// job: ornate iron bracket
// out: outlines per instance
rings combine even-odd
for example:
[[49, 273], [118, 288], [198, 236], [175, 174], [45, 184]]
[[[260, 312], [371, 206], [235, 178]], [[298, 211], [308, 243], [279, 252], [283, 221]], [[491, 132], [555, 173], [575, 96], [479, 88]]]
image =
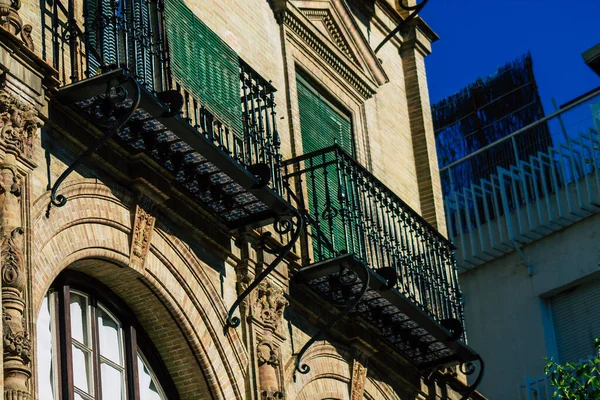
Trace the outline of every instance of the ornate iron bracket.
[[[368, 268], [365, 264], [360, 263], [364, 270], [364, 279], [360, 290], [353, 299], [349, 301], [344, 309], [333, 319], [319, 330], [301, 349], [297, 356], [295, 370], [293, 377], [295, 383], [296, 379], [296, 371], [302, 374], [308, 374], [310, 371], [310, 367], [306, 364], [301, 364], [302, 358], [308, 349], [313, 344], [323, 336], [338, 322], [342, 319], [359, 303], [369, 287], [370, 279]], [[350, 270], [345, 267], [342, 267], [340, 273], [340, 279], [344, 285], [352, 285], [359, 277], [357, 272]], [[345, 271], [348, 271], [350, 276], [348, 282], [343, 282], [342, 276]]]
[[407, 16], [404, 20], [400, 22], [398, 26], [385, 37], [379, 45], [375, 48], [374, 53], [377, 53], [386, 43], [406, 26], [411, 20], [415, 18], [420, 11], [425, 7], [429, 0], [424, 0], [420, 3], [413, 6], [408, 6], [404, 5], [402, 0], [400, 0], [399, 5], [403, 10], [410, 11], [414, 11]]
[[240, 295], [229, 310], [226, 323], [226, 329], [229, 327], [234, 328], [238, 327], [242, 320], [238, 317], [233, 315], [238, 307], [253, 290], [272, 272], [287, 255], [291, 250], [300, 236], [304, 222], [302, 215], [298, 211], [294, 210], [295, 214], [293, 217], [298, 221], [294, 224], [291, 219], [283, 221], [276, 222], [275, 227], [276, 232], [283, 235], [288, 233], [294, 229], [292, 236], [290, 241], [278, 251], [269, 250], [269, 254], [277, 254], [276, 258], [269, 265]]
[[109, 109], [117, 103], [115, 102], [122, 101], [127, 98], [129, 94], [123, 85], [127, 80], [133, 82], [134, 90], [133, 101], [130, 109], [124, 115], [117, 119], [113, 115], [107, 116], [106, 125], [98, 124], [107, 128], [104, 134], [94, 145], [90, 147], [77, 158], [59, 177], [55, 182], [51, 190], [51, 198], [46, 211], [46, 217], [49, 218], [52, 206], [61, 207], [67, 203], [67, 198], [63, 195], [57, 193], [59, 188], [62, 183], [73, 171], [102, 146], [108, 142], [127, 122], [135, 112], [139, 105], [141, 97], [141, 89], [139, 84], [134, 77], [127, 75], [126, 81], [119, 82], [117, 86], [113, 88], [109, 82], [105, 95], [97, 101], [99, 105], [104, 107], [107, 113], [111, 114], [114, 113], [114, 109]]
[[[468, 400], [469, 398], [475, 391], [483, 378], [484, 374], [485, 366], [483, 361], [480, 355], [477, 355], [477, 362], [478, 360], [480, 365], [479, 369], [479, 373], [476, 379], [472, 385], [468, 386], [466, 391], [463, 395], [460, 400]], [[462, 363], [460, 367], [461, 371], [466, 375], [472, 375], [476, 369], [475, 365], [471, 361], [466, 363]]]
[[[479, 361], [480, 366], [479, 370], [479, 374], [474, 383], [466, 388], [466, 392], [462, 394], [461, 400], [468, 400], [475, 391], [483, 378], [484, 372], [484, 363], [480, 355], [477, 355], [475, 360]], [[476, 368], [472, 361], [461, 363], [459, 368], [463, 374], [470, 376], [475, 372]], [[431, 383], [433, 382], [434, 376], [437, 372], [441, 370], [443, 366], [435, 366], [426, 378], [426, 382]]]

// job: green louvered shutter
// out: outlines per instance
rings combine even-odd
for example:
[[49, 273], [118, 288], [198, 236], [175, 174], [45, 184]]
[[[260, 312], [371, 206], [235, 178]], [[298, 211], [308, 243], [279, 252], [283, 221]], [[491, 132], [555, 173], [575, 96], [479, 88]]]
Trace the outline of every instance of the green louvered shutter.
[[91, 77], [99, 73], [101, 65], [115, 63], [117, 51], [116, 44], [116, 28], [114, 22], [114, 10], [110, 0], [86, 0], [84, 5], [85, 9], [85, 29], [89, 46], [95, 50], [87, 54], [88, 68]]
[[[337, 143], [346, 153], [353, 155], [352, 128], [351, 119], [323, 97], [310, 83], [298, 75], [297, 80], [298, 99], [303, 149], [304, 154], [319, 150]], [[332, 164], [325, 168], [318, 169], [313, 173], [308, 172], [306, 180], [309, 202], [308, 206], [312, 216], [318, 219], [320, 230], [332, 243], [337, 251], [345, 249], [344, 229], [339, 211], [340, 211], [338, 175], [336, 165]], [[333, 256], [315, 240], [313, 244], [316, 261]], [[328, 198], [336, 216], [332, 219], [334, 224], [330, 224], [326, 206]], [[317, 165], [335, 159], [330, 153], [324, 161], [321, 157], [316, 161]]]
[[243, 135], [239, 63], [238, 55], [197, 17], [193, 13], [182, 0], [165, 0], [165, 19], [173, 79], [193, 96], [201, 101], [208, 110], [239, 136]]

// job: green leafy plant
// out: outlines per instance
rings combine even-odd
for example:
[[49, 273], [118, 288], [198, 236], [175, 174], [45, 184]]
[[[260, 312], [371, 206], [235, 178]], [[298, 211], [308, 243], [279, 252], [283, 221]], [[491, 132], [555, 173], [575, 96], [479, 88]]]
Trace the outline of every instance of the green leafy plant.
[[[597, 356], [581, 363], [570, 363], [560, 364], [551, 359], [546, 361], [545, 372], [549, 379], [552, 386], [555, 390], [553, 394], [553, 399], [578, 400], [600, 399], [600, 358]], [[600, 348], [600, 337], [595, 339], [596, 350]]]

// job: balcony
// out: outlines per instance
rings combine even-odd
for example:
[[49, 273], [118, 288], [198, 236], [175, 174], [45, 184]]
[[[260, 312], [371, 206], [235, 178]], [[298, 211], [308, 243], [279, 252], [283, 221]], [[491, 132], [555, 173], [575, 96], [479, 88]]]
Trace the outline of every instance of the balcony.
[[[463, 312], [452, 243], [447, 240], [381, 182], [338, 146], [334, 145], [284, 162], [284, 180], [290, 188], [290, 200], [305, 212], [306, 226], [304, 233], [305, 253], [312, 253], [312, 260], [305, 260], [307, 266], [300, 268], [295, 279], [297, 286], [308, 287], [335, 305], [342, 306], [355, 298], [356, 305], [352, 312], [368, 323], [388, 344], [421, 369], [475, 360], [478, 356], [459, 339], [465, 339], [463, 331]], [[365, 292], [360, 300], [356, 300], [362, 287]], [[366, 281], [369, 287], [363, 288]]]
[[[85, 15], [80, 25], [74, 16], [72, 4], [66, 7], [58, 0], [48, 12], [52, 17], [52, 61], [65, 85], [52, 97], [53, 121], [58, 121], [65, 133], [75, 123], [97, 139], [96, 147], [114, 139], [134, 159], [145, 155], [148, 164], [178, 193], [182, 193], [231, 230], [265, 225], [277, 220], [290, 218], [294, 211], [282, 197], [280, 142], [276, 124], [275, 88], [258, 74], [202, 24], [202, 34], [215, 47], [227, 50], [229, 58], [224, 61], [208, 55], [202, 59], [189, 60], [195, 55], [183, 50], [196, 39], [178, 31], [188, 22], [196, 27], [202, 23], [183, 4], [172, 1], [155, 8], [148, 2], [134, 0], [124, 3], [101, 3], [94, 17]], [[188, 70], [193, 63], [195, 74], [203, 73], [208, 82], [202, 86]], [[53, 191], [53, 206], [63, 206], [67, 200]], [[152, 180], [151, 176], [141, 176], [145, 180]], [[62, 176], [54, 186], [60, 186]], [[90, 146], [88, 153], [96, 151]]]

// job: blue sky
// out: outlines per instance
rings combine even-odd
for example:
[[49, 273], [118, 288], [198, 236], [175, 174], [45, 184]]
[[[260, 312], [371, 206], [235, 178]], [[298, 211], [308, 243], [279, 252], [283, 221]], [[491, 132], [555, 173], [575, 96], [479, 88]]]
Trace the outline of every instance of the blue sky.
[[600, 85], [600, 80], [582, 60], [581, 53], [600, 42], [600, 0], [509, 0], [431, 0], [420, 14], [441, 38], [433, 46], [433, 53], [426, 58], [430, 95], [432, 104], [448, 95], [456, 92], [478, 77], [488, 75], [501, 65], [528, 51], [532, 54], [535, 75], [546, 114], [553, 112], [551, 98], [554, 97], [559, 105]]

